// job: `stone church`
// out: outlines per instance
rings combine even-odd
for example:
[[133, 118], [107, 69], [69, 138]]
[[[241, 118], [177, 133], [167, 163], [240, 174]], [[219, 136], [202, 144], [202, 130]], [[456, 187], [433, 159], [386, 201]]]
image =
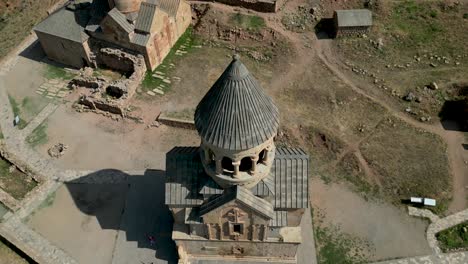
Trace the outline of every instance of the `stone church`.
[[66, 65], [78, 68], [86, 66], [96, 66], [96, 57], [99, 57], [99, 49], [104, 48], [118, 48], [133, 54], [140, 54], [144, 57], [147, 69], [153, 70], [161, 63], [177, 40], [186, 30], [191, 23], [191, 6], [184, 0], [71, 0], [63, 7], [52, 14], [36, 26], [34, 30], [43, 49], [50, 59]]
[[172, 237], [178, 247], [179, 263], [236, 263], [240, 261], [251, 263], [296, 263], [296, 254], [301, 241], [301, 231], [300, 222], [309, 202], [308, 186], [309, 156], [299, 148], [276, 148], [274, 141], [279, 125], [279, 114], [278, 109], [270, 97], [263, 91], [258, 82], [249, 72], [236, 54], [227, 68], [197, 106], [195, 114], [195, 126], [201, 138], [201, 145], [197, 147], [176, 147], [167, 153], [166, 168], [166, 188], [165, 201], [173, 215], [174, 221]]

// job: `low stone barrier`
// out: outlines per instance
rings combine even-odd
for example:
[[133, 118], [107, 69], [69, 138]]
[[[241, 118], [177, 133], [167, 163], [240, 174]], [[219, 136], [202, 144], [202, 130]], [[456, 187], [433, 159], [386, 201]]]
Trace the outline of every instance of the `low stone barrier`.
[[195, 130], [195, 124], [193, 120], [187, 120], [169, 117], [161, 113], [156, 120], [160, 122], [160, 123], [168, 126], [181, 128]]

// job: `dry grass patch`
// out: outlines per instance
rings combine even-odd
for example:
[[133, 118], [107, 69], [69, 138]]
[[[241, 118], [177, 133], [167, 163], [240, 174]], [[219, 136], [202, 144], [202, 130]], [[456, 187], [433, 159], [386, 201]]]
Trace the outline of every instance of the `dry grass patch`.
[[451, 194], [451, 178], [446, 153], [446, 145], [438, 136], [412, 127], [407, 124], [393, 118], [387, 120], [379, 125], [373, 135], [366, 140], [360, 147], [362, 153], [368, 162], [370, 167], [376, 171], [380, 176], [384, 193], [394, 202], [399, 203], [401, 199], [407, 199], [412, 196], [435, 198], [438, 202], [437, 212], [443, 212], [446, 208], [446, 203]]

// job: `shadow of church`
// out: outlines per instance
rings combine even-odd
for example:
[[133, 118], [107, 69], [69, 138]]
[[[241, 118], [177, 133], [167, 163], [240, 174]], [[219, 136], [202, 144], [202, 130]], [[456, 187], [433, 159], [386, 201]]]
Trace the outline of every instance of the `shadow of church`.
[[[105, 169], [87, 175], [66, 183], [65, 184], [77, 208], [84, 214], [96, 217], [101, 228], [120, 231], [119, 236], [125, 235], [124, 242], [137, 242], [137, 248], [146, 248], [155, 250], [155, 259], [164, 260], [168, 263], [177, 263], [177, 253], [175, 245], [171, 237], [173, 220], [169, 210], [165, 203], [165, 172], [160, 170], [146, 170], [143, 175], [130, 175], [122, 171], [111, 169]], [[123, 202], [122, 211], [116, 213], [108, 203]], [[156, 242], [152, 245], [147, 236], [154, 236]], [[115, 251], [119, 250], [119, 238], [116, 241]], [[119, 185], [123, 188], [114, 188]]]

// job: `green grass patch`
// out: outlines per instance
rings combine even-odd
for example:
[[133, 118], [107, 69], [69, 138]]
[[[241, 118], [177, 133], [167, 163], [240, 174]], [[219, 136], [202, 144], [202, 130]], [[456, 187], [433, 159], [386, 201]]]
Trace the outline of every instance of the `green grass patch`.
[[314, 229], [317, 251], [317, 259], [319, 264], [350, 264], [367, 263], [372, 250], [371, 244], [359, 238], [343, 232], [341, 231], [339, 226], [335, 225], [325, 226], [323, 222], [323, 216], [318, 212], [315, 209], [313, 214], [314, 222]]
[[50, 79], [72, 79], [75, 75], [65, 70], [64, 68], [48, 64], [45, 71], [45, 78]]
[[20, 200], [20, 199], [24, 198], [26, 194], [37, 186], [37, 182], [29, 176], [15, 168], [11, 173], [9, 169], [12, 165], [11, 163], [4, 159], [0, 157], [0, 188], [2, 189], [16, 199]]
[[237, 14], [232, 14], [230, 18], [229, 19], [229, 23], [233, 25], [244, 29], [253, 31], [257, 31], [265, 27], [266, 25], [265, 20], [261, 17], [253, 15], [246, 15], [239, 13], [235, 13]]
[[170, 89], [170, 84], [166, 83], [162, 79], [151, 76], [157, 72], [162, 73], [165, 79], [170, 79], [172, 73], [177, 62], [182, 56], [175, 55], [177, 50], [182, 50], [188, 52], [192, 51], [193, 47], [200, 44], [200, 40], [196, 38], [193, 32], [193, 28], [189, 27], [182, 35], [171, 49], [167, 56], [166, 56], [161, 64], [153, 71], [147, 71], [146, 75], [142, 82], [141, 87], [143, 91], [150, 91], [154, 89], [160, 87], [158, 88], [167, 93]]
[[391, 20], [393, 23], [394, 30], [399, 31], [406, 36], [405, 41], [401, 45], [417, 45], [422, 43], [426, 43], [434, 41], [438, 34], [444, 32], [444, 29], [440, 22], [436, 19], [438, 16], [438, 11], [432, 8], [431, 3], [418, 2], [411, 0], [407, 1], [401, 1], [396, 4], [392, 13]]
[[26, 127], [27, 123], [23, 118], [22, 119], [20, 105], [15, 99], [15, 98], [10, 95], [8, 95], [10, 103], [11, 104], [14, 118], [18, 115], [20, 119], [18, 125], [16, 126], [20, 129], [24, 129], [22, 128]]
[[453, 251], [463, 251], [468, 250], [468, 221], [465, 222], [440, 232], [436, 235], [438, 242], [439, 240], [439, 245], [444, 252]]
[[27, 143], [34, 147], [47, 143], [48, 139], [47, 133], [46, 132], [47, 128], [47, 124], [44, 122], [34, 129], [32, 133], [26, 137], [26, 139]]

